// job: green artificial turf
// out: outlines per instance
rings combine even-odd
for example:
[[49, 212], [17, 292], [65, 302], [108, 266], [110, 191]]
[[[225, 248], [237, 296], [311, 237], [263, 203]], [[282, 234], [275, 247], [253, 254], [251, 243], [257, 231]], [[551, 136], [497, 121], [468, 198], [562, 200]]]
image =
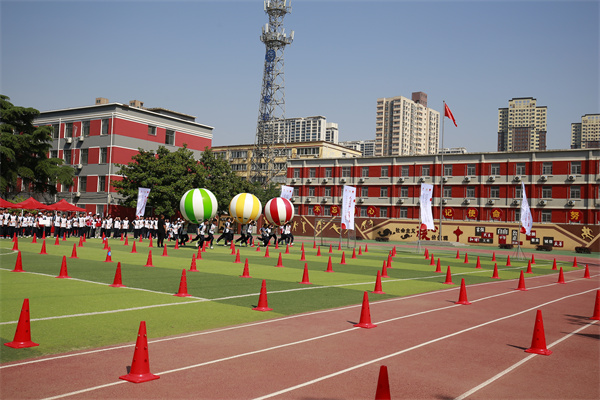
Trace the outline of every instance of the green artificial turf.
[[[198, 272], [189, 271], [196, 248], [184, 247], [176, 250], [173, 243], [168, 243], [168, 256], [164, 257], [162, 249], [149, 247], [149, 241], [136, 242], [137, 254], [131, 254], [133, 240], [126, 247], [121, 240], [109, 240], [112, 262], [105, 262], [107, 254], [100, 239], [88, 240], [83, 247], [75, 247], [78, 258], [70, 258], [78, 239], [72, 238], [55, 245], [54, 238], [46, 241], [47, 255], [40, 255], [41, 239], [35, 244], [29, 239], [19, 240], [24, 273], [9, 272], [15, 267], [17, 255], [10, 240], [0, 240], [0, 336], [3, 344], [13, 340], [23, 300], [29, 298], [32, 340], [41, 346], [23, 349], [0, 346], [0, 363], [44, 355], [131, 342], [135, 340], [140, 321], [146, 320], [149, 338], [186, 333], [306, 312], [362, 303], [363, 291], [373, 291], [376, 276], [393, 245], [379, 246], [371, 245], [370, 250], [352, 260], [352, 249], [344, 249], [346, 265], [340, 265], [342, 251], [335, 250], [330, 255], [328, 246], [321, 249], [320, 257], [310, 244], [305, 247], [306, 261], [300, 261], [300, 244], [290, 248], [290, 254], [285, 254], [285, 248], [269, 247], [270, 258], [264, 257], [265, 249], [239, 248], [241, 263], [234, 263], [235, 257], [229, 248], [218, 246], [202, 254], [203, 258], [196, 261]], [[436, 267], [413, 249], [399, 248], [388, 272], [390, 278], [381, 280], [385, 294], [370, 294], [371, 301], [443, 289], [453, 286], [444, 285], [446, 267], [450, 266], [456, 288], [464, 276], [467, 285], [490, 281], [494, 264], [488, 254], [480, 256], [482, 270], [475, 269], [476, 249], [469, 249], [470, 264], [464, 264], [463, 259], [455, 259], [455, 250], [437, 251], [435, 259], [439, 258], [444, 273], [434, 273]], [[500, 279], [517, 279], [521, 269], [527, 268], [527, 261], [512, 261], [512, 268], [504, 267], [506, 258], [499, 259]], [[262, 279], [266, 280], [270, 312], [252, 311], [258, 302]], [[533, 275], [552, 273], [550, 261], [539, 261], [533, 265]], [[187, 290], [192, 297], [177, 297], [183, 269], [186, 269]], [[117, 262], [121, 262], [122, 280], [126, 288], [109, 287], [115, 277]], [[70, 279], [57, 279], [64, 255]], [[300, 285], [306, 263], [312, 285]], [[247, 258], [251, 278], [240, 278]], [[275, 267], [281, 252], [284, 268]], [[153, 267], [145, 267], [151, 250]], [[329, 256], [334, 273], [326, 272]]]

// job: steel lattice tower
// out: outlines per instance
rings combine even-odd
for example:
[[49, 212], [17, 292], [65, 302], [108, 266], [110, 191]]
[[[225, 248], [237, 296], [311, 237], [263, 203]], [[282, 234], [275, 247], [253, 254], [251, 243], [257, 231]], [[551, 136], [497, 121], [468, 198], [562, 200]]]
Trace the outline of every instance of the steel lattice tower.
[[[274, 159], [278, 156], [286, 157], [284, 126], [285, 113], [284, 72], [284, 48], [293, 41], [294, 31], [288, 36], [284, 33], [283, 20], [286, 14], [291, 12], [291, 0], [265, 0], [264, 7], [265, 12], [268, 16], [269, 21], [262, 29], [260, 40], [264, 43], [266, 49], [255, 145], [252, 160], [252, 169], [251, 173], [252, 181], [261, 183], [266, 186], [272, 182], [285, 182], [286, 162], [276, 164]], [[283, 143], [284, 148], [274, 149], [275, 143]]]

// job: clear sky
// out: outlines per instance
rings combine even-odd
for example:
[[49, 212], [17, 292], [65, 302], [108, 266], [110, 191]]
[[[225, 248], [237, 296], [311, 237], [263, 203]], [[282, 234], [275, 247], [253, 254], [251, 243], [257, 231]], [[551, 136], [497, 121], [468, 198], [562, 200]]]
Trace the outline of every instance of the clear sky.
[[[413, 91], [427, 92], [429, 107], [441, 111], [445, 99], [459, 124], [456, 129], [448, 119], [445, 124], [445, 147], [465, 147], [470, 151], [497, 151], [497, 108], [507, 107], [509, 98], [532, 97], [548, 108], [548, 149], [570, 148], [570, 123], [581, 121], [581, 115], [600, 112], [599, 93], [599, 1], [357, 1], [295, 0], [284, 22], [287, 32], [295, 30], [294, 42], [285, 50], [286, 117], [325, 116], [329, 122], [339, 123], [340, 140], [374, 139], [376, 98], [411, 95]], [[94, 104], [95, 97], [105, 97], [114, 102], [143, 101], [147, 107], [162, 107], [197, 116], [197, 122], [214, 127], [213, 145], [249, 144], [255, 139], [265, 48], [259, 39], [262, 26], [267, 22], [262, 0], [230, 1], [0, 1], [1, 58], [0, 92], [10, 97], [14, 105], [33, 107], [42, 111]]]

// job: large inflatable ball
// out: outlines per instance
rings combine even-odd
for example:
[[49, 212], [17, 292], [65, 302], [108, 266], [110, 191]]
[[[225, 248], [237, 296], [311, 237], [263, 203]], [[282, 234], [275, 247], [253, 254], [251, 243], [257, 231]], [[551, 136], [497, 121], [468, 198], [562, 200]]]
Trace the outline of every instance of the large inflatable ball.
[[262, 205], [257, 197], [248, 193], [240, 193], [233, 198], [230, 203], [229, 210], [230, 215], [236, 219], [240, 224], [246, 224], [250, 220], [256, 220], [260, 215], [262, 211]]
[[290, 221], [294, 216], [294, 208], [292, 204], [288, 199], [278, 197], [272, 199], [267, 202], [265, 206], [264, 213], [266, 218], [270, 223], [278, 226], [283, 225]]
[[206, 189], [200, 188], [196, 188], [187, 191], [182, 197], [180, 201], [180, 211], [185, 219], [193, 223], [199, 223], [207, 219], [211, 219], [216, 215], [218, 206], [217, 200], [213, 193]]

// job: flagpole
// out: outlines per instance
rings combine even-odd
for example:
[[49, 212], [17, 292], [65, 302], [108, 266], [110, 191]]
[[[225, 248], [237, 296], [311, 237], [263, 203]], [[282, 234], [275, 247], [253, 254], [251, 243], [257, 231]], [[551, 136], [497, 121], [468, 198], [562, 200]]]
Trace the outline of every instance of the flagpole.
[[442, 116], [442, 123], [441, 146], [441, 160], [440, 183], [440, 194], [439, 198], [440, 203], [439, 208], [440, 208], [439, 213], [439, 227], [438, 240], [441, 241], [443, 237], [442, 234], [442, 223], [443, 213], [442, 215], [443, 207], [443, 192], [444, 160], [444, 134], [445, 112], [445, 100], [443, 100], [443, 105], [442, 109], [444, 110], [444, 116]]

